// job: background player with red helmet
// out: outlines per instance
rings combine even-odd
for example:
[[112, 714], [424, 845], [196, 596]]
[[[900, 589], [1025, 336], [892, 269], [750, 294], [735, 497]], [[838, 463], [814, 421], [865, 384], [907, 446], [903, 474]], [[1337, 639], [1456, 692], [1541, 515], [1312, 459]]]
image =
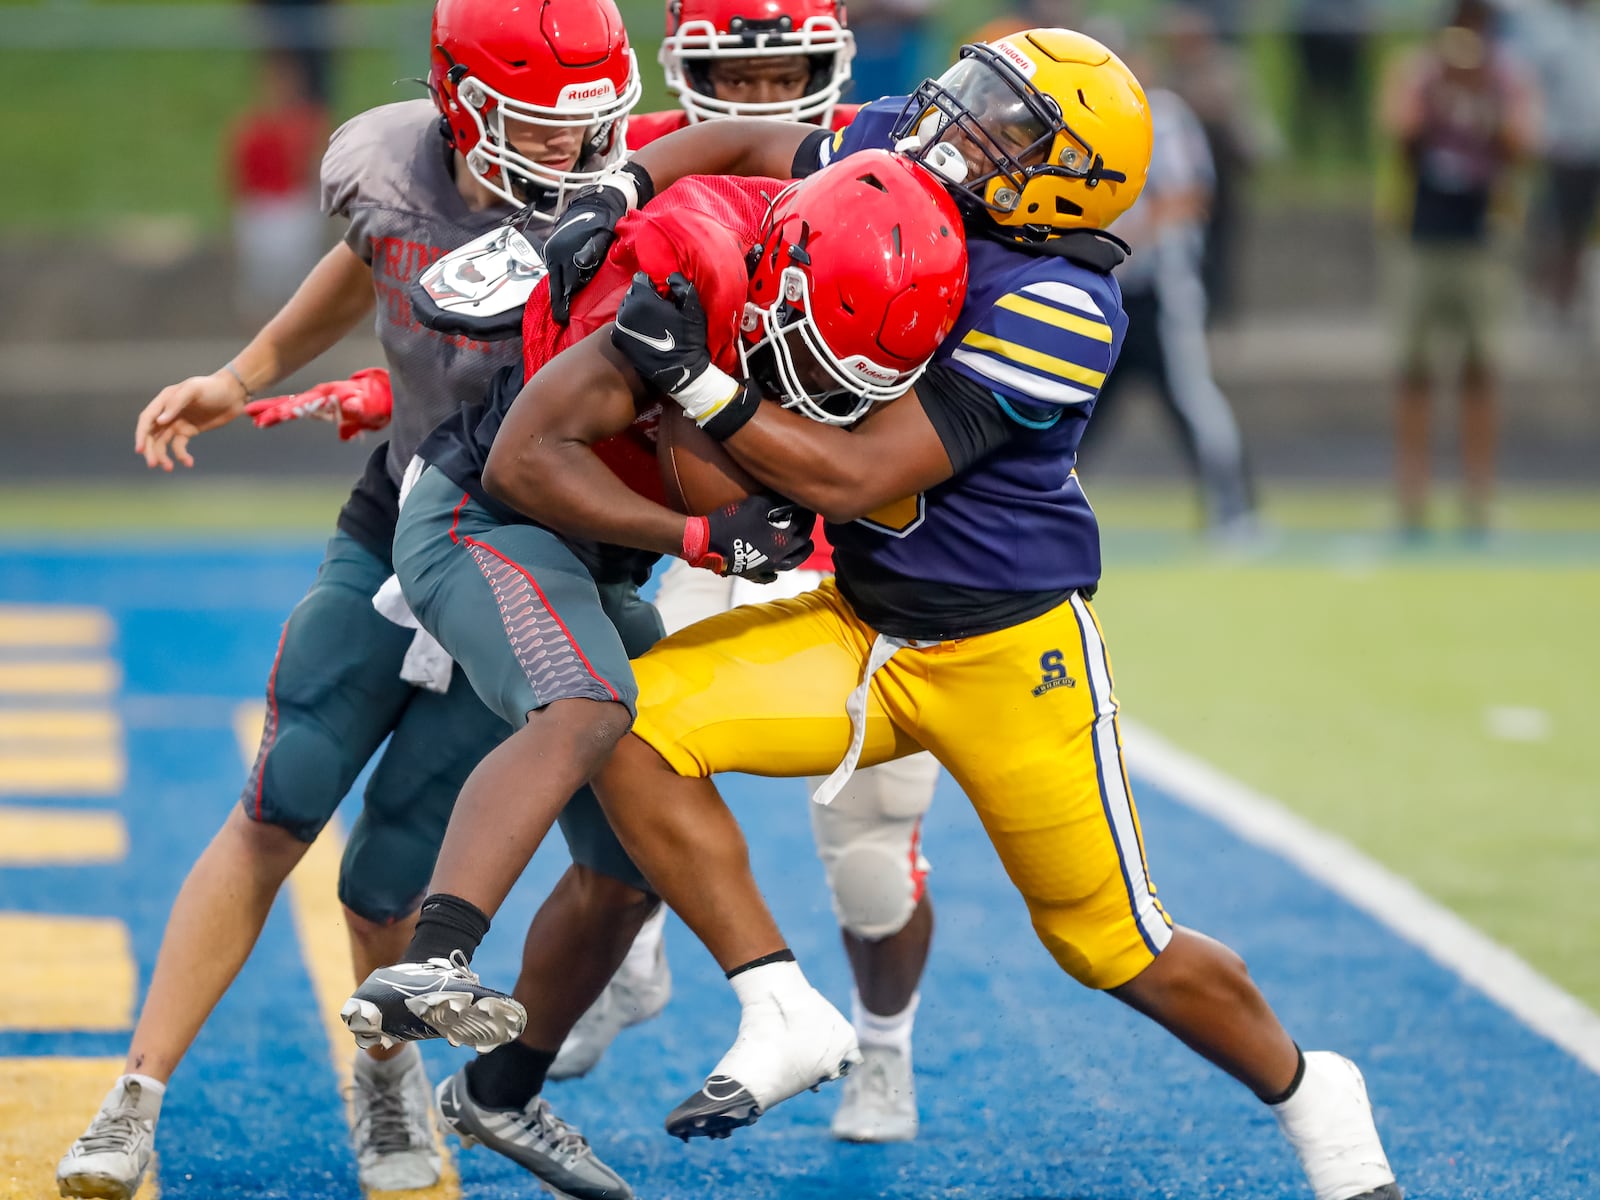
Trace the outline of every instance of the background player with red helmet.
[[[862, 157], [782, 192], [767, 208], [774, 181], [690, 180], [619, 228], [619, 240], [566, 327], [550, 322], [547, 290], [536, 290], [524, 316], [526, 387], [501, 387], [485, 412], [446, 423], [419, 448], [428, 465], [403, 507], [395, 547], [396, 569], [413, 611], [516, 732], [487, 757], [464, 786], [411, 947], [398, 965], [374, 972], [343, 1009], [346, 1022], [363, 1042], [445, 1037], [483, 1047], [521, 1037], [477, 1059], [440, 1088], [440, 1109], [456, 1129], [540, 1171], [519, 1134], [524, 1115], [547, 1111], [538, 1093], [559, 1041], [608, 980], [655, 900], [640, 877], [638, 903], [597, 928], [581, 928], [553, 894], [530, 931], [518, 993], [544, 999], [525, 1026], [520, 1005], [482, 985], [466, 966], [497, 908], [570, 796], [600, 764], [630, 723], [634, 701], [628, 636], [607, 596], [612, 581], [644, 571], [663, 553], [744, 577], [769, 577], [809, 554], [805, 522], [770, 497], [752, 497], [701, 518], [665, 509], [651, 436], [662, 405], [617, 347], [633, 338], [626, 305], [653, 277], [677, 294], [700, 293], [694, 319], [707, 364], [759, 380], [748, 392], [811, 411], [859, 411], [910, 386], [942, 339], [966, 286], [966, 253], [953, 203], [929, 173], [887, 153]], [[824, 1045], [810, 1060], [769, 1064], [763, 1076], [739, 1069], [769, 1105], [836, 1075], [858, 1056], [851, 1024], [809, 986], [788, 954], [729, 966], [735, 990], [754, 1003], [787, 980], [790, 1003], [763, 1015], [780, 1026], [802, 1025]], [[802, 321], [775, 326], [806, 294], [827, 298]], [[540, 1173], [569, 1194], [586, 1181]]]
[[[1097, 522], [1073, 468], [1079, 442], [1127, 327], [1114, 270], [1126, 248], [1103, 231], [1137, 200], [1149, 168], [1153, 128], [1142, 86], [1099, 42], [1065, 29], [1038, 29], [962, 49], [957, 65], [907, 98], [867, 106], [841, 135], [796, 134], [774, 123], [720, 123], [665, 138], [629, 164], [632, 185], [645, 195], [656, 171], [707, 169], [688, 149], [736, 150], [724, 168], [788, 150], [797, 174], [888, 144], [941, 172], [966, 212], [974, 282], [956, 328], [913, 393], [845, 434], [744, 403], [731, 415], [703, 402], [699, 375], [669, 392], [760, 481], [818, 509], [836, 546], [837, 582], [798, 599], [722, 615], [658, 646], [638, 664], [640, 716], [594, 784], [621, 836], [662, 895], [723, 963], [775, 952], [784, 944], [749, 874], [742, 839], [708, 778], [721, 770], [804, 775], [838, 762], [822, 798], [859, 764], [893, 760], [918, 747], [932, 750], [962, 785], [1028, 909], [1035, 932], [1065, 972], [1155, 1020], [1268, 1104], [1319, 1200], [1399, 1200], [1359, 1069], [1334, 1052], [1300, 1052], [1233, 951], [1172, 921], [1156, 897], [1122, 754], [1111, 672], [1099, 624], [1088, 604], [1101, 572]], [[688, 1098], [668, 1119], [669, 1132], [718, 1136], [759, 1116], [761, 1097], [735, 1088], [737, 1076]], [[671, 305], [655, 301], [636, 318], [645, 336], [664, 339], [687, 327]], [[667, 356], [634, 359], [646, 374], [672, 380], [686, 364]], [[777, 1035], [765, 1053], [781, 1059], [806, 1052]], [[916, 493], [874, 511], [879, 488]], [[760, 1062], [742, 1024], [736, 1047]]]
[[[277, 890], [386, 737], [342, 864], [340, 885], [358, 978], [399, 956], [457, 790], [476, 761], [510, 731], [458, 677], [442, 693], [413, 686], [399, 674], [412, 636], [375, 614], [370, 598], [388, 574], [400, 472], [425, 433], [461, 404], [479, 401], [494, 370], [515, 357], [515, 346], [439, 336], [415, 322], [405, 291], [415, 273], [441, 252], [492, 229], [523, 202], [547, 220], [564, 191], [593, 177], [621, 154], [620, 120], [640, 92], [637, 69], [613, 0], [540, 0], [513, 10], [492, 0], [441, 0], [434, 13], [430, 81], [433, 98], [387, 105], [356, 116], [335, 134], [321, 169], [325, 208], [349, 220], [347, 236], [324, 257], [289, 303], [223, 369], [165, 388], [139, 417], [135, 445], [152, 467], [192, 466], [191, 439], [237, 418], [255, 395], [302, 367], [368, 317], [375, 320], [392, 388], [392, 424], [343, 510], [316, 582], [288, 619], [267, 687], [267, 721], [256, 763], [240, 801], [188, 875], [177, 897], [121, 1076], [87, 1129], [60, 1161], [57, 1180], [64, 1196], [132, 1197], [148, 1167], [165, 1083], [255, 945]], [[359, 1055], [355, 1066], [354, 1137], [361, 1181], [378, 1189], [428, 1186], [440, 1170], [421, 1059], [411, 1050], [397, 1057]], [[275, 420], [320, 406], [290, 403], [262, 415]], [[542, 241], [543, 223], [527, 232]]]

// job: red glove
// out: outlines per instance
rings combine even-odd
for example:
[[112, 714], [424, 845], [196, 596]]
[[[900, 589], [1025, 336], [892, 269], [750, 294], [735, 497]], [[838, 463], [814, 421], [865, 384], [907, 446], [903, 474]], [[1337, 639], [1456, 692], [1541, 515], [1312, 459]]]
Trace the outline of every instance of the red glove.
[[336, 422], [340, 439], [346, 441], [362, 432], [380, 430], [388, 426], [392, 411], [392, 397], [389, 374], [383, 367], [358, 370], [350, 379], [323, 383], [301, 393], [255, 400], [246, 406], [245, 411], [259, 428], [267, 428], [282, 422], [307, 417]]

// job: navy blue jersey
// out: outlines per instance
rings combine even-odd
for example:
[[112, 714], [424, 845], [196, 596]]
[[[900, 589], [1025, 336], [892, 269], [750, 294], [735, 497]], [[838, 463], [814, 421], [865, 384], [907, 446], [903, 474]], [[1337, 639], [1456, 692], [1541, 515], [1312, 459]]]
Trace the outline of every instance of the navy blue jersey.
[[[1014, 623], [1018, 607], [995, 593], [1037, 595], [1039, 604], [1022, 606], [1031, 616], [1069, 590], [1094, 588], [1102, 565], [1096, 519], [1074, 471], [1078, 444], [1101, 387], [1117, 358], [1126, 328], [1120, 289], [1112, 275], [1074, 258], [990, 236], [975, 226], [969, 229], [970, 282], [963, 310], [912, 401], [923, 403], [950, 452], [958, 473], [933, 489], [852, 523], [827, 526], [842, 590], [870, 625], [903, 636], [954, 636], [1003, 627], [982, 616], [984, 595], [1005, 624]], [[993, 404], [988, 419], [1008, 431], [1001, 439], [990, 436], [977, 460], [968, 462], [946, 431], [952, 422], [942, 413], [952, 376], [960, 377], [961, 404]], [[853, 124], [821, 146], [827, 160], [867, 147], [886, 145], [904, 98], [890, 98], [864, 107]], [[965, 616], [956, 629], [940, 614], [960, 607], [934, 602], [907, 613], [908, 595], [930, 595], [940, 589], [965, 598]], [[921, 585], [913, 592], [893, 585], [895, 580]]]

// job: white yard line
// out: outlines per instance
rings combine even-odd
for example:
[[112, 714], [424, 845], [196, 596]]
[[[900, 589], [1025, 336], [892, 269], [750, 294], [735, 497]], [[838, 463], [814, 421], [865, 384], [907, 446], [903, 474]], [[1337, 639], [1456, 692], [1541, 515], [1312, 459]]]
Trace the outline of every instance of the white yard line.
[[1130, 771], [1187, 806], [1210, 817], [1242, 838], [1283, 858], [1414, 945], [1595, 1072], [1600, 1074], [1600, 1015], [1516, 955], [1348, 843], [1311, 825], [1273, 800], [1176, 747], [1148, 728], [1123, 720], [1122, 725]]

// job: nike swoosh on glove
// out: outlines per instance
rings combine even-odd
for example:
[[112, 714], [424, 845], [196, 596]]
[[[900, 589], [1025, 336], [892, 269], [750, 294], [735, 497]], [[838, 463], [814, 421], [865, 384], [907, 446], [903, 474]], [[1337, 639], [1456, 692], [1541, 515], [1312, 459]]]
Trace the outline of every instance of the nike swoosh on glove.
[[616, 225], [627, 212], [648, 203], [654, 194], [654, 185], [643, 169], [630, 162], [578, 191], [552, 229], [542, 249], [548, 271], [551, 314], [559, 324], [569, 323], [572, 298], [590, 281], [599, 268], [616, 236]]
[[381, 430], [389, 424], [392, 413], [392, 394], [388, 370], [381, 368], [368, 368], [357, 372], [348, 379], [322, 383], [304, 392], [256, 400], [247, 405], [245, 411], [259, 428], [267, 428], [290, 420], [312, 418], [336, 423], [340, 440], [348, 440], [363, 432]]

